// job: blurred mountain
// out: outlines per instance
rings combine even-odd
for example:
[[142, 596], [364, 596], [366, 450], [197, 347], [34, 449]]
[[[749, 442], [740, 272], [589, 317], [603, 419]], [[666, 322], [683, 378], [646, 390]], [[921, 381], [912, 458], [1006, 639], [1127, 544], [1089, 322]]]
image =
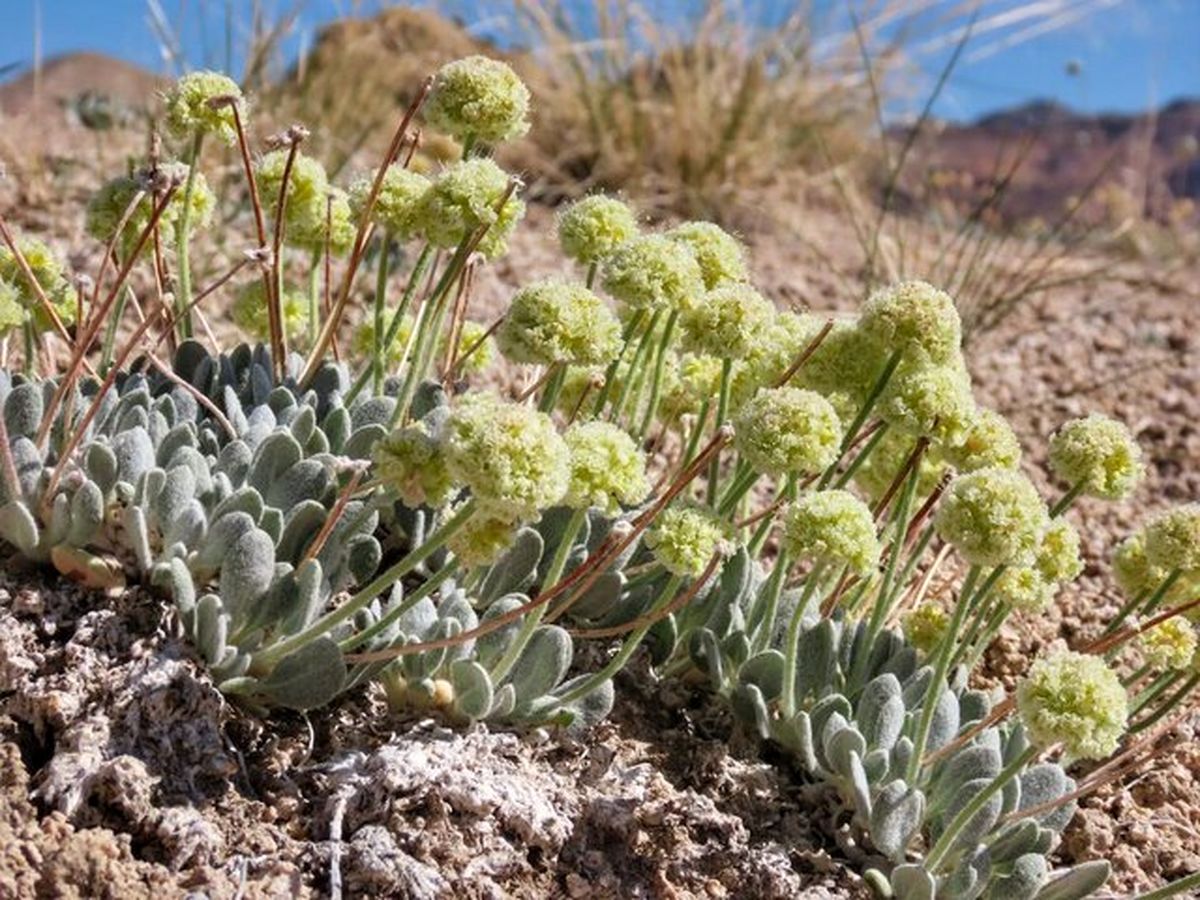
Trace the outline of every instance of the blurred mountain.
[[9, 117], [27, 115], [46, 115], [62, 110], [89, 115], [89, 110], [94, 113], [105, 107], [115, 115], [127, 115], [152, 108], [156, 93], [163, 85], [163, 79], [140, 67], [99, 53], [79, 52], [56, 57], [43, 63], [39, 73], [30, 68], [0, 86], [0, 114]]
[[[1187, 98], [1146, 114], [1080, 114], [1055, 101], [1043, 100], [989, 114], [969, 124], [926, 123], [913, 154], [913, 176], [903, 184], [912, 204], [923, 203], [930, 191], [969, 206], [1004, 181], [1002, 197], [996, 208], [1001, 218], [1011, 222], [1040, 218], [1052, 222], [1079, 198], [1086, 200], [1079, 213], [1084, 219], [1100, 214], [1098, 207], [1120, 205], [1124, 213], [1164, 221], [1195, 217], [1200, 202], [1200, 100]], [[896, 129], [892, 136], [900, 140], [905, 132]]]

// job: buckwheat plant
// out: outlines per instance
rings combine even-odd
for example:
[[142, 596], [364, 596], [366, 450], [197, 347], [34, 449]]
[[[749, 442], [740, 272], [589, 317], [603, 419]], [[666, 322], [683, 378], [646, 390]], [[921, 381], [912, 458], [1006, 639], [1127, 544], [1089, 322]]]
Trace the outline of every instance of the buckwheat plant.
[[[184, 78], [165, 95], [166, 132], [181, 143], [183, 166], [151, 162], [101, 187], [88, 208], [89, 233], [105, 247], [94, 278], [74, 281], [52, 244], [0, 228], [0, 336], [23, 336], [0, 376], [0, 538], [17, 553], [103, 591], [137, 579], [158, 589], [220, 690], [251, 709], [321, 707], [348, 691], [377, 691], [397, 713], [436, 711], [452, 722], [537, 723], [582, 729], [606, 716], [627, 667], [709, 691], [746, 729], [779, 746], [840, 811], [832, 834], [880, 896], [903, 898], [1074, 898], [1101, 889], [1109, 870], [1104, 859], [1054, 871], [1049, 859], [1079, 800], [1147, 759], [1195, 698], [1200, 514], [1194, 505], [1161, 512], [1116, 549], [1112, 568], [1124, 601], [1099, 636], [1035, 659], [1009, 694], [977, 678], [987, 650], [1012, 617], [1038, 618], [1081, 572], [1078, 498], [1126, 499], [1143, 476], [1138, 446], [1126, 426], [1097, 414], [1062, 425], [1045, 460], [1027, 459], [1005, 418], [976, 402], [953, 298], [922, 281], [880, 289], [851, 317], [784, 311], [755, 286], [742, 244], [709, 222], [648, 231], [623, 201], [592, 194], [559, 212], [558, 241], [578, 272], [556, 280], [522, 279], [500, 320], [483, 321], [472, 308], [476, 272], [501, 257], [524, 212], [520, 182], [486, 153], [528, 128], [529, 94], [508, 66], [477, 57], [447, 66], [417, 91], [380, 165], [342, 187], [301, 148], [304, 127], [259, 139], [235, 84], [210, 72]], [[200, 153], [206, 136], [237, 145], [243, 181], [221, 206], [247, 210], [223, 235], [225, 267], [191, 265], [189, 236], [214, 208]], [[461, 157], [426, 177], [406, 168], [422, 121], [461, 141]], [[237, 326], [261, 343], [211, 351], [189, 336], [226, 303]], [[1046, 462], [1064, 493], [1044, 499], [1027, 471]], [[603, 642], [594, 666], [576, 666], [577, 641]]]

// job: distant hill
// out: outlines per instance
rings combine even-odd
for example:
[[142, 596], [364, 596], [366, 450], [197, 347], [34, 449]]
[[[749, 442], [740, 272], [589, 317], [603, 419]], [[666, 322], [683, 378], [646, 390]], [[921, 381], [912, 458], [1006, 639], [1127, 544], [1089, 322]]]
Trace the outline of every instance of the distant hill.
[[1038, 217], [1052, 222], [1073, 199], [1088, 192], [1100, 202], [1121, 202], [1130, 214], [1139, 213], [1160, 220], [1195, 217], [1200, 202], [1200, 99], [1178, 100], [1154, 112], [1136, 115], [1078, 113], [1054, 101], [1044, 100], [989, 114], [970, 124], [932, 123], [918, 141], [919, 180], [966, 204], [983, 195], [1019, 154], [1025, 158], [1007, 186], [999, 208], [1003, 219], [1015, 221]]
[[34, 113], [43, 114], [74, 104], [85, 94], [106, 98], [122, 109], [137, 110], [150, 108], [164, 80], [141, 67], [99, 53], [79, 52], [56, 57], [45, 62], [38, 73], [31, 69], [0, 85], [0, 113], [6, 116], [17, 116]]

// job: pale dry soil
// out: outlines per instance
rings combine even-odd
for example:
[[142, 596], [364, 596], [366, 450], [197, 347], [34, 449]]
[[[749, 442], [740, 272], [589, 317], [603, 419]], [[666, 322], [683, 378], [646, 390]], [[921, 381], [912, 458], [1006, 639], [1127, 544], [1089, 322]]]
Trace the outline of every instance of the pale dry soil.
[[[307, 718], [286, 712], [257, 720], [225, 702], [181, 642], [166, 604], [138, 588], [104, 599], [6, 561], [0, 600], [0, 897], [281, 896], [474, 897], [818, 898], [867, 896], [857, 872], [869, 863], [831, 797], [804, 782], [778, 751], [750, 740], [703, 693], [678, 684], [656, 685], [641, 663], [620, 676], [613, 718], [587, 735], [452, 729], [432, 720], [395, 719], [368, 690]], [[1045, 437], [1063, 419], [1096, 409], [1128, 421], [1146, 452], [1149, 478], [1133, 500], [1115, 505], [1083, 501], [1071, 514], [1085, 535], [1086, 573], [1044, 620], [1011, 624], [989, 655], [986, 679], [1010, 685], [1034, 656], [1055, 642], [1083, 643], [1118, 606], [1107, 563], [1112, 545], [1160, 506], [1200, 498], [1200, 311], [1185, 287], [1143, 285], [1134, 274], [1035, 298], [973, 348], [972, 364], [981, 397], [1012, 418], [1027, 447], [1027, 469], [1051, 491], [1043, 473]], [[1200, 868], [1200, 714], [1182, 719], [1167, 751], [1146, 771], [1085, 800], [1058, 853], [1058, 863], [1108, 857], [1117, 869], [1110, 889], [1116, 897]], [[820, 310], [853, 308], [849, 230], [831, 214], [815, 209], [806, 226], [842, 270], [836, 273], [785, 230], [751, 238], [762, 288], [781, 303]], [[534, 207], [509, 256], [482, 274], [472, 314], [482, 322], [496, 316], [516, 283], [565, 269], [549, 236], [549, 211]], [[579, 656], [594, 658], [606, 648], [585, 647]]]

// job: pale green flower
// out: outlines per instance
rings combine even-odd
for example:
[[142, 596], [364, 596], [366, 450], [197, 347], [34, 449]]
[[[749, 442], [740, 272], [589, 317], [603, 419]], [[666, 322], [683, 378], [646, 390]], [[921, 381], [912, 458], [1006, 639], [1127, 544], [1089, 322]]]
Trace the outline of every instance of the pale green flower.
[[964, 371], [948, 366], [936, 366], [925, 363], [901, 363], [881, 394], [877, 407], [878, 415], [893, 427], [910, 435], [928, 437], [940, 447], [953, 447], [965, 441], [977, 413], [968, 377]]
[[[485, 371], [496, 361], [495, 340], [487, 335], [488, 327], [472, 320], [464, 320], [462, 326], [459, 340], [458, 357], [462, 362], [459, 371], [464, 375], [477, 375]], [[439, 343], [440, 352], [444, 353], [445, 336]]]
[[899, 351], [907, 358], [921, 357], [938, 364], [951, 364], [958, 355], [962, 338], [960, 318], [953, 299], [947, 294], [922, 281], [907, 281], [876, 291], [862, 307], [859, 326], [867, 337], [878, 345], [886, 355]]
[[518, 530], [518, 524], [506, 518], [485, 513], [474, 513], [447, 541], [447, 547], [462, 565], [469, 569], [492, 564], [514, 544]]
[[1148, 561], [1153, 565], [1168, 572], [1177, 569], [1187, 572], [1200, 572], [1200, 503], [1191, 503], [1168, 510], [1156, 517], [1145, 527], [1145, 550]]
[[238, 84], [226, 75], [210, 71], [199, 71], [184, 75], [163, 95], [166, 109], [165, 121], [167, 129], [175, 138], [184, 139], [200, 134], [212, 134], [227, 145], [233, 145], [237, 139], [234, 110], [230, 104], [213, 104], [217, 98], [232, 97], [238, 110], [244, 110], [244, 100]]
[[1035, 615], [1045, 611], [1053, 600], [1058, 587], [1053, 583], [1046, 580], [1037, 568], [1030, 566], [1009, 566], [998, 577], [993, 588], [994, 598], [1013, 610], [1029, 615]]
[[436, 74], [431, 92], [424, 108], [424, 116], [433, 127], [460, 140], [475, 138], [490, 144], [510, 140], [524, 135], [529, 129], [530, 92], [510, 66], [502, 62], [479, 55], [474, 55], [446, 64]]
[[793, 379], [793, 384], [810, 388], [826, 395], [841, 393], [851, 398], [856, 406], [861, 404], [882, 373], [885, 361], [874, 344], [855, 324], [842, 321], [835, 324]]
[[686, 310], [702, 301], [705, 290], [699, 265], [690, 251], [682, 244], [660, 235], [642, 235], [634, 237], [620, 245], [605, 260], [603, 275], [603, 288], [617, 300], [633, 309], [667, 309]]
[[795, 558], [842, 565], [859, 574], [866, 575], [875, 569], [879, 562], [880, 548], [871, 511], [862, 501], [847, 491], [835, 489], [805, 493], [787, 508], [782, 519], [782, 545]]
[[1053, 519], [1043, 535], [1036, 555], [1035, 566], [1045, 580], [1055, 583], [1069, 582], [1074, 580], [1083, 572], [1084, 565], [1080, 555], [1080, 536], [1074, 526], [1061, 515]]
[[[74, 322], [76, 314], [75, 298], [58, 259], [43, 241], [30, 237], [18, 237], [16, 243], [34, 278], [65, 326]], [[53, 330], [53, 322], [39, 298], [37, 291], [27, 278], [16, 257], [6, 245], [0, 245], [0, 281], [10, 286], [8, 319], [14, 318], [11, 302], [19, 303], [39, 333]]]
[[1187, 619], [1178, 616], [1166, 619], [1139, 635], [1138, 643], [1144, 662], [1157, 671], [1182, 670], [1189, 667], [1196, 653], [1198, 640], [1195, 628]]
[[495, 259], [505, 251], [508, 238], [525, 211], [525, 204], [514, 194], [503, 201], [511, 177], [489, 158], [474, 158], [448, 166], [433, 182], [423, 196], [417, 218], [417, 230], [435, 246], [445, 249], [454, 248], [480, 229], [488, 228], [477, 249], [488, 259]]
[[720, 359], [704, 354], [685, 353], [677, 359], [670, 356], [664, 370], [661, 410], [666, 418], [676, 418], [683, 415], [697, 413], [705, 400], [717, 397], [723, 364]]
[[725, 359], [743, 359], [754, 346], [762, 342], [775, 316], [774, 306], [753, 288], [745, 284], [729, 283], [713, 288], [700, 303], [686, 312], [682, 320], [685, 344], [694, 351]]
[[644, 456], [630, 436], [621, 428], [606, 422], [594, 421], [572, 426], [564, 436], [571, 455], [569, 484], [564, 499], [565, 504], [574, 508], [596, 508], [613, 515], [623, 506], [631, 506], [643, 501], [651, 488], [646, 477]]
[[[87, 207], [86, 226], [88, 233], [105, 244], [111, 241], [121, 220], [139, 191], [147, 187], [146, 179], [135, 176], [122, 176], [106, 182], [92, 197]], [[132, 209], [116, 246], [118, 254], [124, 259], [131, 255], [149, 223], [156, 203], [153, 195], [147, 191]], [[190, 203], [189, 228], [193, 231], [205, 228], [210, 224], [217, 200], [202, 172], [195, 172]], [[160, 215], [156, 230], [166, 243], [171, 243], [182, 214], [185, 193], [182, 185], [174, 191]], [[152, 252], [153, 242], [148, 239], [142, 252]]]
[[1118, 500], [1128, 496], [1136, 487], [1144, 474], [1140, 448], [1125, 425], [1100, 414], [1092, 414], [1086, 417], [1067, 422], [1051, 438], [1049, 452], [1050, 467], [1057, 476], [1070, 486], [1081, 485], [1085, 494], [1106, 499]]
[[560, 244], [566, 256], [584, 265], [599, 263], [611, 254], [619, 245], [636, 236], [638, 229], [635, 213], [627, 204], [613, 197], [598, 194], [586, 197], [565, 208], [557, 215], [557, 227]]
[[[1146, 535], [1144, 530], [1128, 537], [1118, 545], [1114, 552], [1112, 563], [1114, 579], [1119, 587], [1130, 599], [1148, 596], [1157, 590], [1170, 574], [1168, 570], [1150, 562], [1146, 552]], [[1163, 595], [1163, 604], [1169, 606], [1184, 602], [1200, 594], [1200, 572], [1182, 574]], [[1190, 611], [1189, 617], [1200, 617], [1200, 611]]]
[[570, 455], [566, 444], [548, 416], [525, 406], [504, 402], [492, 395], [470, 394], [460, 399], [446, 422], [444, 446], [448, 471], [454, 480], [467, 486], [482, 508], [493, 516], [530, 521], [540, 517], [541, 511], [558, 503], [566, 492], [570, 471]]
[[18, 298], [18, 291], [12, 284], [6, 281], [0, 281], [0, 338], [4, 337], [16, 328], [22, 325], [25, 320], [26, 312]]
[[425, 505], [437, 508], [445, 505], [458, 487], [448, 470], [445, 454], [438, 439], [431, 433], [427, 424], [422, 420], [396, 430], [375, 443], [372, 455], [375, 475], [399, 496], [407, 506], [414, 508]]
[[[432, 184], [427, 177], [398, 165], [391, 165], [386, 169], [372, 212], [372, 219], [378, 226], [391, 233], [396, 240], [405, 241], [418, 233], [421, 220], [421, 202]], [[358, 179], [350, 188], [350, 205], [354, 218], [360, 217], [374, 185], [375, 176]]]
[[745, 461], [758, 472], [776, 477], [787, 475], [811, 475], [823, 471], [837, 458], [842, 438], [842, 428], [836, 412], [827, 400], [815, 392], [799, 388], [782, 387], [764, 389], [746, 404], [735, 419], [735, 445]]
[[[266, 287], [260, 278], [246, 283], [239, 291], [231, 308], [231, 316], [235, 325], [251, 337], [266, 340], [269, 336], [269, 315], [266, 302]], [[285, 286], [282, 297], [282, 307], [284, 331], [289, 335], [298, 335], [305, 329], [308, 319], [308, 298], [303, 294]]]
[[496, 335], [501, 352], [515, 362], [545, 365], [567, 363], [577, 365], [602, 365], [616, 358], [621, 346], [621, 327], [617, 319], [600, 298], [582, 285], [556, 280], [543, 280], [522, 288], [514, 296], [504, 321]]
[[997, 412], [984, 408], [977, 408], [975, 415], [966, 431], [965, 439], [959, 445], [942, 448], [946, 459], [960, 472], [966, 473], [983, 468], [996, 467], [1018, 469], [1021, 457], [1021, 448], [1016, 436], [1007, 420]]
[[[823, 324], [813, 315], [782, 311], [777, 312], [760, 340], [754, 343], [745, 356], [734, 368], [731, 390], [731, 398], [735, 407], [749, 400], [758, 390], [775, 385], [796, 361], [799, 355], [812, 343]], [[805, 383], [798, 375], [788, 383], [799, 387]]]
[[746, 282], [749, 278], [745, 249], [741, 242], [714, 223], [702, 221], [690, 221], [677, 226], [666, 232], [666, 236], [687, 246], [694, 255], [699, 265], [706, 288], [711, 289], [728, 282]]
[[1119, 678], [1101, 658], [1069, 651], [1061, 651], [1033, 663], [1028, 675], [1017, 687], [1017, 706], [1029, 738], [1037, 747], [1046, 748], [1058, 743], [1064, 744], [1066, 763], [1078, 759], [1103, 759], [1116, 749], [1125, 730], [1128, 712], [1128, 700]]
[[301, 153], [296, 153], [288, 169], [289, 149], [285, 148], [266, 153], [256, 165], [256, 180], [264, 209], [273, 217], [277, 211], [285, 170], [288, 174], [284, 215], [284, 240], [288, 245], [319, 252], [325, 248], [328, 234], [331, 253], [342, 256], [352, 245], [356, 232], [349, 200], [344, 192], [330, 185], [324, 168], [319, 162]]
[[1031, 563], [1049, 522], [1047, 511], [1036, 490], [1026, 477], [1010, 469], [991, 468], [960, 476], [954, 480], [940, 504], [934, 520], [937, 532], [971, 564], [985, 566]]
[[726, 557], [733, 549], [724, 523], [706, 508], [685, 505], [668, 508], [659, 514], [645, 534], [645, 544], [652, 552], [656, 561], [672, 574], [682, 577], [696, 577], [702, 574], [715, 553]]
[[949, 613], [943, 606], [931, 601], [926, 601], [902, 617], [902, 626], [905, 637], [912, 646], [921, 653], [927, 656], [940, 644], [947, 634], [950, 621]]

